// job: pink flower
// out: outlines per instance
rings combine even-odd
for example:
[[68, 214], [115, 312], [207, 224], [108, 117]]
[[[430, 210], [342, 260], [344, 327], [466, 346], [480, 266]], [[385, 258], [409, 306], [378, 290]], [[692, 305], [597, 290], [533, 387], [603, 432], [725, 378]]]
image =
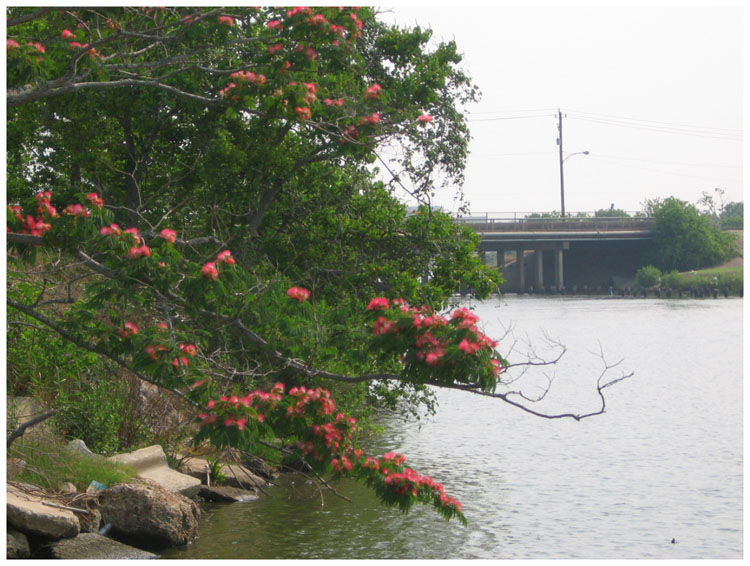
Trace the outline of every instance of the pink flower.
[[138, 247], [131, 247], [129, 251], [128, 257], [132, 260], [141, 257], [146, 257], [150, 256], [150, 249], [147, 245], [142, 245]]
[[61, 33], [62, 38], [66, 39], [70, 39], [75, 37], [75, 35], [70, 30], [66, 29], [64, 29]]
[[235, 25], [234, 24], [234, 20], [232, 17], [228, 16], [219, 16], [218, 21], [219, 24], [225, 24], [231, 26]]
[[287, 10], [286, 14], [287, 18], [291, 18], [299, 14], [304, 14], [311, 15], [312, 11], [310, 7], [294, 7], [294, 8]]
[[390, 308], [389, 302], [387, 298], [383, 297], [377, 297], [372, 299], [367, 308], [367, 310], [371, 310], [386, 309]]
[[279, 30], [283, 29], [283, 26], [280, 20], [272, 20], [267, 23], [267, 27], [271, 29], [275, 29]]
[[495, 375], [499, 374], [502, 370], [502, 368], [499, 361], [498, 360], [493, 358], [492, 360], [491, 358], [491, 363], [493, 367], [493, 372]]
[[191, 389], [195, 389], [205, 384], [206, 382], [206, 380], [201, 380], [194, 382], [191, 386], [190, 385]]
[[437, 364], [439, 360], [439, 358], [437, 354], [433, 352], [431, 352], [426, 355], [425, 359], [425, 363], [432, 366]]
[[326, 106], [343, 106], [344, 102], [343, 98], [335, 99], [325, 98], [324, 102]]
[[124, 230], [124, 233], [130, 235], [137, 243], [141, 241], [141, 238], [138, 229], [134, 227]]
[[122, 338], [126, 338], [130, 336], [134, 335], [138, 333], [138, 327], [134, 323], [130, 322], [124, 322], [124, 328], [118, 331]]
[[118, 224], [114, 223], [109, 226], [102, 227], [99, 232], [103, 235], [120, 235], [121, 232]]
[[197, 347], [193, 344], [181, 344], [180, 343], [179, 348], [181, 352], [190, 356], [193, 357], [195, 356], [197, 352]]
[[294, 286], [287, 289], [287, 294], [289, 297], [299, 301], [299, 302], [303, 302], [307, 300], [310, 295], [310, 291], [304, 288]]
[[377, 83], [366, 89], [365, 98], [370, 99], [377, 99], [380, 91], [383, 88]]
[[6, 41], [6, 49], [9, 50], [16, 49], [20, 47], [20, 45], [16, 40], [8, 38]]
[[310, 61], [314, 60], [318, 58], [318, 55], [315, 49], [311, 47], [307, 47], [305, 50], [305, 54]]
[[309, 108], [307, 107], [297, 107], [296, 106], [295, 111], [300, 120], [309, 120], [311, 117], [311, 112]]
[[171, 363], [175, 368], [179, 369], [180, 366], [185, 366], [186, 368], [189, 364], [189, 360], [187, 358], [183, 357], [178, 357], [180, 358], [175, 358]]
[[469, 342], [467, 339], [464, 339], [459, 343], [458, 348], [464, 352], [468, 355], [472, 355], [482, 347], [478, 344]]
[[171, 229], [165, 228], [160, 232], [160, 236], [170, 244], [175, 243], [177, 235], [176, 231]]
[[160, 322], [156, 325], [160, 330], [158, 331], [164, 330], [168, 330], [169, 328], [168, 324], [164, 322]]
[[100, 209], [102, 208], [104, 203], [102, 198], [96, 193], [92, 192], [92, 193], [87, 194], [86, 199], [90, 201], [91, 202], [93, 206], [95, 206]]
[[275, 44], [273, 45], [268, 47], [268, 51], [270, 54], [274, 54], [282, 51], [283, 49], [283, 45], [281, 44]]
[[209, 279], [214, 280], [218, 280], [219, 274], [214, 262], [208, 262], [202, 267], [201, 272], [202, 276]]
[[235, 261], [233, 257], [231, 257], [231, 250], [224, 250], [217, 255], [216, 262], [220, 263], [224, 263], [228, 265], [234, 265]]
[[417, 119], [418, 122], [427, 123], [431, 122], [434, 118], [432, 116], [425, 114], [421, 114]]
[[360, 125], [366, 123], [373, 125], [381, 122], [381, 118], [379, 113], [374, 113], [370, 116], [361, 118], [360, 123]]
[[312, 16], [310, 20], [313, 25], [318, 25], [327, 24], [329, 23], [325, 17], [321, 14], [316, 14]]
[[79, 204], [71, 204], [66, 207], [63, 211], [64, 214], [73, 215], [73, 216], [85, 218], [89, 216], [89, 211]]
[[37, 51], [41, 53], [45, 53], [46, 51], [45, 47], [41, 44], [37, 42], [31, 43], [33, 42], [28, 42], [27, 45], [35, 47]]
[[155, 346], [151, 345], [144, 348], [146, 352], [152, 360], [157, 360], [161, 352], [166, 351], [166, 347], [159, 345]]

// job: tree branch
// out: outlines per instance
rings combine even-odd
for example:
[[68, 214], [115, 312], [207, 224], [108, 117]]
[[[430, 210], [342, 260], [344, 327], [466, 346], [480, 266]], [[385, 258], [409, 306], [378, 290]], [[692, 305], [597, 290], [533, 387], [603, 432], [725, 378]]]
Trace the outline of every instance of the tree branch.
[[27, 429], [48, 419], [56, 414], [56, 409], [51, 411], [37, 416], [24, 423], [9, 435], [7, 440], [6, 449], [10, 447], [13, 442], [24, 434]]
[[15, 18], [8, 19], [6, 23], [6, 27], [8, 28], [41, 18], [45, 14], [58, 9], [59, 8], [53, 7], [45, 7], [41, 8], [35, 12], [23, 16], [19, 16]]

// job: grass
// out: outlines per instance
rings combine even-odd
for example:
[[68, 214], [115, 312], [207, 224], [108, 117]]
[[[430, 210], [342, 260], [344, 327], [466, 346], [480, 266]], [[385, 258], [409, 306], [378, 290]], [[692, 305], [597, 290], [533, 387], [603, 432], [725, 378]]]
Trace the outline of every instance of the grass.
[[718, 289], [721, 293], [725, 290], [734, 295], [739, 294], [743, 288], [744, 275], [742, 267], [715, 267], [695, 271], [683, 272], [674, 272], [663, 274], [661, 278], [661, 288], [667, 287], [672, 289], [685, 291], [691, 288], [703, 288]]
[[734, 275], [743, 276], [743, 267], [714, 267], [700, 270], [693, 272], [683, 272], [680, 274], [687, 277], [691, 277], [703, 275]]
[[116, 463], [108, 461], [102, 456], [87, 456], [67, 447], [65, 441], [52, 437], [45, 436], [44, 438], [22, 438], [14, 442], [8, 450], [8, 456], [24, 460], [26, 465], [23, 471], [14, 479], [48, 489], [58, 490], [63, 482], [72, 482], [78, 490], [84, 491], [93, 480], [108, 486], [133, 480], [137, 474], [132, 468]]

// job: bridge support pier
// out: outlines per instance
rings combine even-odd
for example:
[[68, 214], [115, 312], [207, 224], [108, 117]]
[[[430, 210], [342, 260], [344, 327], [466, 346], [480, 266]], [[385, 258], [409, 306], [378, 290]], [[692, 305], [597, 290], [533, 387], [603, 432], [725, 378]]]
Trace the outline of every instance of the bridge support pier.
[[540, 290], [544, 287], [543, 270], [543, 249], [536, 249], [535, 253], [536, 257], [536, 288]]
[[518, 293], [523, 294], [525, 287], [525, 272], [524, 249], [519, 247], [516, 251], [516, 265], [518, 272]]
[[560, 292], [564, 286], [563, 273], [563, 249], [561, 245], [560, 247], [554, 250], [555, 268], [555, 285], [558, 292]]

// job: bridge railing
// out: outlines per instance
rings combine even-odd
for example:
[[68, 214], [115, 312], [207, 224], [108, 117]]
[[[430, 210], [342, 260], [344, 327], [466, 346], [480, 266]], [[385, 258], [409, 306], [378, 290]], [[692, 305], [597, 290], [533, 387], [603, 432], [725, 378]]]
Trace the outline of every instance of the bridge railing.
[[468, 225], [478, 231], [544, 231], [561, 230], [565, 231], [586, 230], [612, 231], [617, 230], [640, 230], [649, 231], [653, 229], [654, 218], [645, 216], [609, 217], [588, 217], [578, 213], [564, 217], [545, 217], [537, 216], [529, 217], [532, 213], [483, 213], [463, 216], [456, 219], [459, 223]]

